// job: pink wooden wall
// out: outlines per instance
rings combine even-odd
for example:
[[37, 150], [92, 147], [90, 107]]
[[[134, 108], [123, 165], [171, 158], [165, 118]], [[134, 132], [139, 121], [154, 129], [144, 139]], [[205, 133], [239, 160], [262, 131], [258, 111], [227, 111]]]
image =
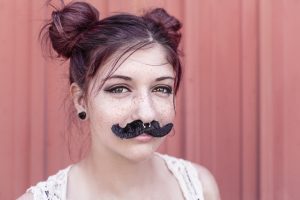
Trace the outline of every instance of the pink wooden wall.
[[[114, 11], [124, 11], [137, 12], [143, 8], [161, 6], [182, 20], [184, 26], [182, 47], [185, 53], [184, 60], [184, 79], [177, 102], [176, 134], [162, 146], [161, 151], [188, 159], [206, 166], [215, 176], [220, 187], [222, 200], [293, 200], [300, 199], [300, 125], [300, 1], [290, 0], [232, 0], [228, 1], [212, 0], [145, 0], [141, 1], [135, 0], [127, 1], [117, 0], [107, 1], [93, 0], [92, 2], [99, 8], [103, 17]], [[0, 0], [0, 150], [0, 199], [11, 199], [20, 195], [26, 188], [69, 164], [70, 160], [64, 135], [68, 133], [68, 110], [64, 100], [68, 93], [66, 66], [55, 62], [43, 59], [37, 39], [39, 30], [44, 19], [49, 16], [49, 12], [43, 5], [42, 0], [18, 1]]]

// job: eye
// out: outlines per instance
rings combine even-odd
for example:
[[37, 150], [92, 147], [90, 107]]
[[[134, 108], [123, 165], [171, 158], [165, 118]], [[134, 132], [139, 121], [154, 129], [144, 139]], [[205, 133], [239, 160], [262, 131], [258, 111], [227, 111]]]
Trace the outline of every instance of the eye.
[[114, 86], [116, 87], [112, 87], [104, 90], [106, 91], [106, 92], [118, 94], [119, 93], [123, 93], [130, 92], [130, 90], [124, 86]]
[[159, 87], [155, 87], [153, 90], [153, 92], [158, 92], [163, 94], [168, 95], [172, 94], [172, 88], [169, 86], [157, 86]]

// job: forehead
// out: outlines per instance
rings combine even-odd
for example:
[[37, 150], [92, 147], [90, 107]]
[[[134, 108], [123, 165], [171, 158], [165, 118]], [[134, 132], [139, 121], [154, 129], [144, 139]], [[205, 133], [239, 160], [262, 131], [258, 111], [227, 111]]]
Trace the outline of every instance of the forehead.
[[[163, 47], [159, 45], [153, 45], [153, 46], [138, 50], [133, 53], [128, 57], [125, 54], [122, 64], [115, 69], [111, 75], [115, 74], [120, 75], [129, 76], [133, 78], [145, 78], [151, 76], [174, 76], [174, 72], [173, 68], [166, 58], [166, 53]], [[101, 75], [105, 76], [109, 73], [112, 68], [111, 64], [107, 64], [109, 65], [103, 67]]]

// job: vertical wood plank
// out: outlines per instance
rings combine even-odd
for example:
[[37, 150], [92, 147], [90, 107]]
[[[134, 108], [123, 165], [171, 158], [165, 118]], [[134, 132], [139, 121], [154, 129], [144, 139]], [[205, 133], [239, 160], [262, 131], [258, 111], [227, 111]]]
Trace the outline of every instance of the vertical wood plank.
[[[29, 41], [30, 43], [28, 48], [30, 53], [30, 89], [29, 93], [30, 99], [30, 131], [29, 152], [30, 156], [29, 163], [30, 168], [28, 172], [30, 178], [29, 183], [30, 185], [34, 185], [36, 182], [46, 178], [45, 166], [47, 158], [45, 155], [45, 151], [46, 147], [45, 142], [45, 127], [46, 123], [45, 101], [47, 97], [46, 95], [45, 86], [46, 75], [45, 72], [45, 61], [41, 49], [40, 42], [38, 38], [40, 30], [45, 21], [46, 6], [43, 1], [36, 0], [32, 0], [28, 7], [30, 15], [28, 27], [29, 25], [30, 31]], [[28, 182], [27, 185], [24, 185], [23, 192], [28, 186]]]
[[258, 118], [259, 114], [258, 99], [259, 98], [258, 93], [259, 90], [258, 85], [258, 50], [257, 52], [259, 39], [258, 36], [258, 1], [251, 1], [243, 0], [241, 3], [241, 21], [242, 19], [241, 28], [242, 39], [241, 50], [241, 113], [242, 111], [241, 128], [242, 161], [241, 170], [242, 196], [241, 199], [248, 200], [259, 199], [258, 188], [259, 190], [258, 173], [258, 151], [259, 123]]
[[186, 158], [202, 164], [211, 169], [213, 169], [214, 156], [213, 152], [214, 146], [212, 143], [213, 138], [212, 137], [212, 98], [211, 91], [213, 82], [212, 81], [212, 70], [211, 66], [212, 48], [212, 3], [209, 1], [200, 1], [195, 5], [191, 2], [187, 2], [184, 7], [184, 29], [185, 31], [183, 36], [184, 40], [184, 77], [183, 81], [184, 103], [185, 106], [183, 110], [184, 115], [182, 117], [185, 129], [184, 132], [186, 134], [185, 147]]
[[271, 67], [272, 65], [270, 48], [272, 45], [270, 36], [271, 34], [271, 16], [270, 1], [261, 1], [260, 4], [260, 73], [260, 91], [259, 95], [260, 107], [260, 117], [259, 115], [260, 123], [260, 145], [260, 198], [261, 200], [274, 199], [273, 193], [273, 189], [272, 185], [273, 181], [272, 177], [273, 171], [272, 165], [273, 152], [270, 148], [268, 143], [273, 143], [273, 138], [270, 138], [269, 134], [273, 132], [273, 124], [272, 120], [273, 112], [272, 108], [273, 106], [271, 90], [272, 92], [272, 82], [271, 78], [272, 71]]
[[284, 164], [283, 169], [284, 171], [282, 185], [284, 189], [283, 198], [284, 200], [293, 199], [298, 199], [300, 196], [299, 188], [300, 182], [300, 159], [299, 155], [300, 143], [299, 127], [300, 117], [300, 92], [299, 88], [300, 80], [300, 70], [299, 66], [300, 60], [299, 54], [300, 50], [300, 41], [299, 37], [300, 33], [300, 23], [299, 16], [300, 2], [290, 0], [288, 1], [281, 1], [281, 11], [283, 15], [284, 38], [283, 39], [283, 69], [283, 101], [284, 105], [283, 118], [283, 133], [283, 162]]
[[[286, 108], [285, 98], [287, 94], [285, 91], [289, 89], [285, 83], [290, 78], [285, 79], [285, 74], [289, 74], [287, 69], [289, 66], [285, 64], [284, 55], [290, 54], [286, 45], [285, 36], [286, 30], [285, 26], [286, 22], [283, 7], [284, 3], [280, 0], [268, 1], [261, 5], [261, 19], [262, 23], [261, 30], [261, 61], [260, 82], [261, 94], [260, 105], [261, 109], [260, 148], [260, 195], [261, 199], [290, 199], [289, 195], [290, 195], [288, 183], [284, 184], [284, 181], [286, 174], [291, 169], [286, 168], [286, 159], [288, 156], [284, 154], [286, 140], [285, 123], [286, 119], [284, 115]], [[297, 163], [297, 159], [293, 159], [293, 162]], [[290, 147], [289, 145], [286, 151], [289, 151]]]
[[[212, 94], [212, 130], [213, 140], [212, 142], [215, 146], [215, 159], [214, 163], [216, 167], [216, 174], [222, 191], [227, 191], [222, 194], [222, 199], [240, 199], [241, 197], [241, 150], [241, 128], [240, 124], [242, 115], [241, 110], [241, 69], [240, 65], [241, 61], [241, 22], [240, 1], [232, 1], [228, 2], [218, 1], [213, 1], [213, 8], [212, 12], [213, 17], [212, 42], [212, 79], [213, 83]], [[230, 180], [230, 184], [226, 181]]]
[[13, 135], [13, 155], [13, 166], [12, 181], [14, 185], [12, 195], [16, 196], [18, 192], [22, 190], [23, 186], [28, 180], [28, 159], [29, 138], [29, 134], [30, 128], [29, 126], [30, 116], [28, 115], [29, 111], [29, 94], [30, 81], [30, 68], [29, 51], [27, 51], [29, 44], [29, 19], [27, 3], [25, 2], [16, 1], [14, 9], [14, 13], [19, 13], [16, 16], [14, 24], [16, 33], [23, 33], [21, 34], [16, 34], [15, 41], [14, 62], [14, 90], [14, 97], [13, 102], [14, 106], [12, 110], [14, 114], [13, 129], [12, 133]]
[[10, 178], [13, 173], [13, 142], [14, 135], [13, 129], [14, 119], [15, 113], [13, 112], [14, 104], [13, 102], [15, 97], [14, 87], [15, 67], [15, 61], [14, 57], [15, 49], [15, 40], [16, 34], [14, 21], [16, 20], [14, 13], [15, 6], [15, 2], [13, 1], [8, 2], [0, 1], [0, 41], [1, 45], [0, 52], [0, 58], [1, 62], [0, 67], [0, 98], [1, 96], [0, 105], [0, 110], [2, 114], [0, 116], [0, 137], [1, 135], [0, 144], [0, 155], [2, 166], [1, 164], [0, 177], [1, 177], [0, 182], [0, 199], [11, 199], [14, 191], [14, 187]]

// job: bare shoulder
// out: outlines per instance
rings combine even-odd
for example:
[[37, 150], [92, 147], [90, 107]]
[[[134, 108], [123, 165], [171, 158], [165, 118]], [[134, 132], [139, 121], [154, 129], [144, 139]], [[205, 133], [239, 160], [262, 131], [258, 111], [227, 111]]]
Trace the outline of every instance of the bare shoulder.
[[29, 192], [27, 192], [18, 198], [16, 199], [19, 200], [33, 200], [34, 198], [33, 199], [33, 194]]
[[209, 170], [202, 166], [197, 164], [193, 163], [194, 167], [197, 169], [198, 175], [203, 187], [204, 196], [205, 200], [220, 200], [220, 195], [217, 183], [216, 183], [215, 179]]

